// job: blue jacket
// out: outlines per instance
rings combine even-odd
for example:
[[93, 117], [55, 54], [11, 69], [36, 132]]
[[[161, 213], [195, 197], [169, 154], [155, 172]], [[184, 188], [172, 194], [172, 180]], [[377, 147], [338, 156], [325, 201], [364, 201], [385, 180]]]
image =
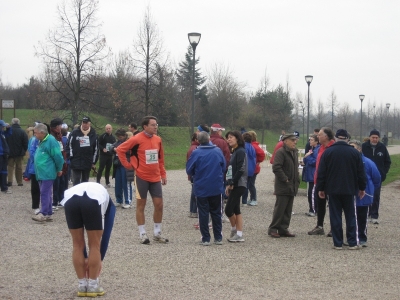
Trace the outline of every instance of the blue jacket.
[[10, 151], [8, 144], [6, 140], [6, 137], [10, 136], [12, 133], [12, 128], [10, 127], [5, 130], [7, 131], [3, 131], [3, 126], [0, 126], [0, 155], [9, 155]]
[[34, 158], [35, 154], [36, 151], [38, 147], [39, 141], [34, 135], [29, 141], [28, 146], [29, 155], [29, 159], [27, 163], [26, 172], [25, 176], [28, 178], [29, 178], [28, 174], [35, 174]]
[[245, 142], [245, 147], [247, 156], [248, 170], [248, 177], [252, 177], [254, 175], [256, 166], [256, 153], [254, 147], [250, 144], [252, 143]]
[[357, 193], [356, 201], [356, 205], [359, 206], [368, 206], [372, 204], [373, 202], [374, 190], [380, 188], [381, 180], [381, 176], [379, 171], [374, 162], [368, 158], [363, 155], [362, 154], [362, 158], [366, 175], [367, 181], [367, 185], [365, 191], [365, 196], [361, 199], [359, 198]]
[[305, 165], [303, 169], [303, 172], [305, 172], [305, 178], [304, 176], [306, 182], [314, 182], [314, 176], [316, 168], [316, 162], [320, 145], [317, 145], [313, 150], [312, 148], [313, 153], [310, 155], [304, 158], [303, 161]]
[[203, 144], [193, 151], [188, 160], [186, 166], [186, 173], [193, 178], [193, 189], [195, 197], [207, 197], [219, 195], [224, 192], [224, 179], [226, 167], [225, 159], [221, 150], [221, 149], [214, 145], [205, 145]]

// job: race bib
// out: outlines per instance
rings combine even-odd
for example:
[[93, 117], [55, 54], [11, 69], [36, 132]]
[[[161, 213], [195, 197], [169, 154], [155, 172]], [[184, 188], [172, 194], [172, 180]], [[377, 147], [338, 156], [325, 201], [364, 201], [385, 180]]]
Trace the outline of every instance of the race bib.
[[146, 162], [146, 164], [157, 164], [158, 162], [158, 150], [156, 149], [153, 149], [149, 150], [145, 150]]
[[110, 151], [110, 147], [113, 145], [110, 143], [106, 143], [106, 147], [105, 147], [108, 152]]
[[226, 178], [227, 180], [232, 179], [232, 167], [230, 164], [229, 166], [226, 174]]
[[60, 146], [60, 150], [62, 153], [63, 149], [63, 145], [62, 141], [58, 141], [58, 142]]
[[79, 138], [80, 146], [81, 147], [89, 147], [90, 145], [90, 141], [88, 136], [84, 136]]

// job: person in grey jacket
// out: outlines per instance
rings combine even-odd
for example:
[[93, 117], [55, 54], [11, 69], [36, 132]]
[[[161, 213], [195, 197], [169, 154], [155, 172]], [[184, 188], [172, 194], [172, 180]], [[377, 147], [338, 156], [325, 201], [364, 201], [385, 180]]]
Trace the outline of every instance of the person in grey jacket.
[[283, 147], [277, 150], [272, 168], [275, 175], [275, 186], [274, 186], [276, 198], [272, 220], [268, 230], [268, 235], [275, 238], [284, 237], [295, 237], [295, 235], [288, 230], [291, 219], [294, 197], [297, 193], [300, 181], [299, 179], [298, 164], [298, 151], [296, 147], [298, 139], [295, 134], [288, 134], [283, 136], [282, 140], [284, 144]]
[[242, 134], [238, 131], [231, 131], [226, 134], [227, 142], [232, 150], [232, 154], [226, 175], [227, 183], [225, 193], [228, 197], [227, 203], [225, 209], [225, 213], [231, 224], [231, 235], [228, 239], [229, 242], [244, 242], [242, 230], [243, 230], [243, 219], [240, 210], [240, 199], [244, 192], [247, 186], [248, 169], [247, 164], [247, 156], [245, 148], [245, 143]]

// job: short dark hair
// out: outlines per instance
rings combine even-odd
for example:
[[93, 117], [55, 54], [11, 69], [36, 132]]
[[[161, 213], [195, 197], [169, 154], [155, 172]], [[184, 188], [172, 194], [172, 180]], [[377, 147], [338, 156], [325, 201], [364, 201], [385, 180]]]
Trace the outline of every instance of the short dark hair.
[[315, 128], [314, 131], [315, 132], [319, 132], [321, 130], [319, 128]]
[[225, 137], [228, 138], [229, 134], [230, 135], [234, 136], [237, 140], [238, 146], [240, 147], [244, 147], [245, 145], [244, 140], [242, 134], [238, 131], [234, 130], [236, 131], [230, 131], [226, 133]]
[[245, 142], [250, 143], [252, 142], [252, 135], [248, 132], [244, 132], [243, 135], [242, 135]]
[[130, 123], [129, 126], [132, 128], [137, 129], [137, 124], [133, 122], [134, 123]]
[[142, 121], [141, 125], [143, 129], [143, 126], [148, 126], [149, 122], [149, 121], [153, 119], [153, 120], [157, 121], [157, 118], [154, 116], [145, 116], [142, 120]]
[[126, 130], [124, 128], [120, 128], [116, 131], [115, 135], [118, 136], [126, 136]]
[[328, 136], [329, 140], [333, 140], [334, 138], [334, 134], [332, 130], [328, 127], [322, 127], [321, 130]]

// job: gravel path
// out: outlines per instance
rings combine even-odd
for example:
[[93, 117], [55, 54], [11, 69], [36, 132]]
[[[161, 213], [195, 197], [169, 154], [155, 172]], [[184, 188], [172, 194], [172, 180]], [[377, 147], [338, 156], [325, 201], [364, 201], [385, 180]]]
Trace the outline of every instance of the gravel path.
[[[400, 232], [398, 217], [399, 205], [397, 200], [400, 183], [396, 182], [382, 189], [381, 225], [369, 226], [369, 247], [358, 251], [336, 251], [332, 249], [332, 239], [324, 236], [310, 236], [306, 233], [316, 225], [316, 218], [304, 216], [308, 206], [304, 190], [295, 199], [291, 230], [297, 234], [297, 238], [286, 238], [274, 239], [267, 236], [267, 228], [271, 219], [275, 199], [272, 194], [273, 175], [270, 166], [264, 163], [257, 181], [259, 203], [258, 207], [243, 207], [245, 243], [235, 244], [225, 243], [221, 246], [203, 247], [197, 244], [200, 239], [199, 231], [193, 228], [194, 219], [188, 218], [190, 186], [184, 171], [168, 171], [168, 185], [164, 188], [165, 208], [163, 231], [172, 241], [167, 245], [156, 244], [144, 245], [139, 244], [134, 208], [126, 210], [118, 209], [114, 228], [101, 279], [102, 285], [107, 292], [102, 299], [322, 299], [352, 299], [356, 298], [371, 299], [398, 299], [400, 292], [399, 284]], [[38, 224], [31, 220], [29, 183], [21, 187], [12, 186], [12, 195], [0, 195], [1, 242], [0, 263], [0, 299], [76, 299], [76, 277], [71, 261], [71, 242], [62, 209], [55, 213], [54, 223]], [[152, 232], [152, 205], [150, 201], [146, 210], [148, 232]], [[223, 233], [226, 238], [230, 231], [230, 226], [224, 222]], [[325, 229], [329, 231], [329, 219], [327, 215]]]

